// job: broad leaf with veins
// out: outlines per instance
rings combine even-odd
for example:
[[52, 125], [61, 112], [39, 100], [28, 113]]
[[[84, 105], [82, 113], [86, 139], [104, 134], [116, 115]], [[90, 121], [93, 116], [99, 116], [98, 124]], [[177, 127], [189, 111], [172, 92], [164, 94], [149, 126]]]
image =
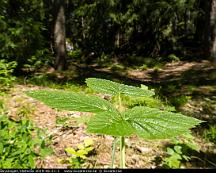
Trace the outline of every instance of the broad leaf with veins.
[[145, 97], [149, 97], [154, 95], [154, 93], [152, 90], [148, 90], [147, 87], [144, 87], [144, 84], [142, 88], [135, 87], [117, 83], [115, 82], [103, 79], [91, 78], [87, 78], [89, 79], [86, 79], [87, 86], [92, 89], [98, 92], [104, 93], [108, 94], [113, 95], [123, 94], [129, 96]]
[[124, 113], [126, 119], [131, 125], [134, 129], [136, 134], [141, 137], [147, 139], [164, 139], [173, 137], [188, 132], [189, 129], [202, 122], [202, 121], [199, 120], [191, 117], [185, 116], [179, 113], [174, 113], [166, 111], [162, 111], [158, 109], [140, 106], [141, 107], [134, 107], [133, 109], [129, 110]]
[[[91, 118], [88, 123], [87, 132], [94, 133], [103, 134], [117, 136], [129, 136], [133, 134], [137, 135], [145, 139], [160, 139], [171, 138], [183, 134], [188, 133], [190, 128], [192, 128], [202, 122], [202, 121], [191, 117], [185, 116], [179, 113], [175, 113], [167, 111], [161, 111], [160, 109], [147, 107], [135, 107], [124, 112], [120, 112], [109, 102], [105, 100], [95, 96], [89, 96], [82, 94], [75, 93], [63, 91], [57, 91], [40, 90], [36, 91], [27, 92], [28, 95], [41, 101], [53, 108], [65, 110], [86, 112], [90, 112], [95, 113]], [[114, 82], [108, 80], [92, 78], [88, 78], [86, 81], [88, 86], [94, 90], [100, 92], [112, 95], [118, 95], [124, 94], [128, 96], [149, 97], [155, 94], [152, 90], [148, 90], [145, 86], [141, 87], [145, 89], [143, 89]]]
[[91, 118], [88, 124], [87, 131], [91, 133], [96, 133], [109, 135], [116, 136], [129, 136], [134, 133], [134, 129], [132, 127], [130, 123], [123, 119], [120, 115], [117, 114], [113, 114], [109, 112], [104, 112], [93, 115]]
[[56, 91], [44, 90], [39, 90], [35, 91], [27, 92], [27, 96], [28, 95], [40, 101], [53, 108], [57, 108], [57, 109], [73, 111], [90, 112], [96, 113], [105, 111], [112, 112], [117, 112], [117, 110], [107, 101], [98, 97], [94, 96], [87, 96], [87, 95], [63, 91], [55, 90]]

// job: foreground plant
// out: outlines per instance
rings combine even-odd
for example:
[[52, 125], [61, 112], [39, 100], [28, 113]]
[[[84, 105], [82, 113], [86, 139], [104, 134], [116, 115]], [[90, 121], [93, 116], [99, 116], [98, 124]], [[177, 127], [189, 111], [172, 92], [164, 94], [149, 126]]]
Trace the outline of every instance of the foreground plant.
[[90, 96], [79, 93], [75, 93], [62, 91], [55, 91], [41, 90], [29, 92], [27, 94], [32, 97], [37, 99], [54, 108], [72, 111], [89, 112], [94, 113], [87, 125], [87, 132], [107, 135], [111, 135], [120, 139], [120, 167], [125, 169], [125, 137], [136, 135], [144, 139], [164, 139], [171, 138], [183, 134], [188, 133], [190, 128], [192, 128], [203, 121], [177, 113], [167, 111], [163, 111], [158, 108], [152, 108], [144, 106], [138, 106], [131, 109], [125, 108], [122, 104], [122, 95], [134, 97], [151, 97], [154, 95], [154, 91], [149, 89], [145, 86], [142, 85], [142, 88], [121, 84], [104, 79], [88, 78], [86, 81], [88, 87], [95, 91], [111, 95], [118, 98], [117, 104], [113, 105], [108, 101], [95, 96]]

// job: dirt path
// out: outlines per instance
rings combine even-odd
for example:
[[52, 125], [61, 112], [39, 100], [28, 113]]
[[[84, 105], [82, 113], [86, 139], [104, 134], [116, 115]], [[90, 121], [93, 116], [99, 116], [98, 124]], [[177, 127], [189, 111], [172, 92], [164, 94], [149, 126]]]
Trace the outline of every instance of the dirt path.
[[216, 68], [209, 61], [195, 62], [181, 62], [183, 61], [179, 62], [167, 63], [162, 69], [158, 69], [138, 70], [131, 70], [127, 72], [127, 73], [129, 77], [138, 79], [142, 81], [153, 83], [159, 83], [161, 84], [173, 81], [189, 82], [192, 80], [194, 82], [198, 80], [204, 80], [207, 82], [216, 80]]

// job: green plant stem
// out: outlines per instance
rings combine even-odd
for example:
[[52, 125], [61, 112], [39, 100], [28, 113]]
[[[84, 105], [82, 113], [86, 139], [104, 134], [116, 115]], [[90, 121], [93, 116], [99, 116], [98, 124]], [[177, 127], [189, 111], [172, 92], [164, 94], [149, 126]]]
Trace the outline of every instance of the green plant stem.
[[[120, 168], [124, 168], [126, 167], [125, 164], [125, 138], [126, 137], [122, 136], [120, 138]], [[119, 92], [118, 99], [118, 103], [119, 111], [122, 112], [124, 111], [124, 109], [122, 105], [121, 95]]]
[[126, 167], [125, 164], [125, 139], [122, 135], [122, 137], [120, 137], [120, 168], [125, 168]]
[[118, 108], [120, 112], [123, 112], [122, 102], [121, 98], [121, 94], [119, 92], [118, 97]]
[[118, 140], [118, 138], [114, 138], [114, 140], [112, 146], [112, 159], [111, 168], [114, 168], [115, 154], [116, 144]]

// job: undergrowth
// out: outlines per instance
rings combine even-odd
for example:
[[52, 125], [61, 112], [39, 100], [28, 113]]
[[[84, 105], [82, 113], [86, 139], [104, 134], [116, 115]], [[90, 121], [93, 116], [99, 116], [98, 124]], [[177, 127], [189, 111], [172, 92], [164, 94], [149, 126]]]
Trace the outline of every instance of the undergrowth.
[[18, 121], [14, 121], [7, 116], [3, 108], [3, 101], [0, 104], [0, 168], [4, 169], [13, 168], [17, 169], [20, 168], [36, 168], [37, 166], [36, 162], [40, 159], [44, 159], [44, 157], [52, 153], [52, 149], [49, 146], [51, 141], [51, 137], [46, 137], [46, 132], [34, 126], [32, 122], [28, 119], [24, 118]]

